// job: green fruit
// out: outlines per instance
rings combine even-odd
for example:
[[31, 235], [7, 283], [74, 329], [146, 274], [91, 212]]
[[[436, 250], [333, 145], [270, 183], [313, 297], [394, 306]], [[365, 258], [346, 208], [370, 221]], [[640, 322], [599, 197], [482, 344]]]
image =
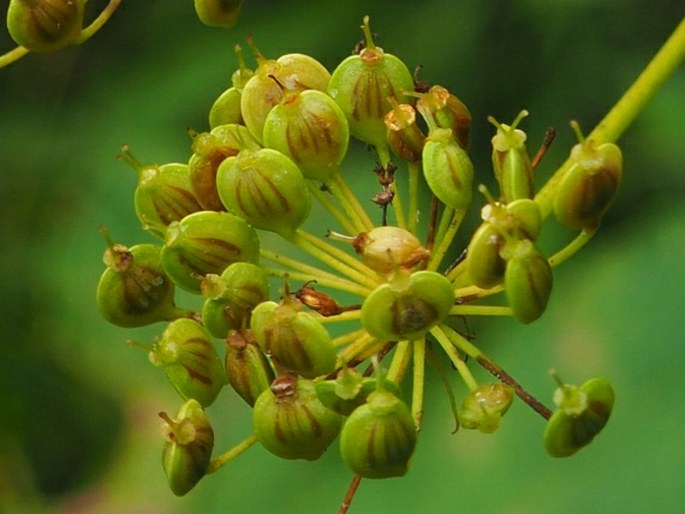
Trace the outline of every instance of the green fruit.
[[425, 136], [419, 127], [416, 122], [416, 110], [409, 104], [399, 104], [393, 99], [391, 103], [393, 107], [384, 117], [384, 121], [387, 130], [386, 137], [391, 150], [400, 158], [413, 163], [420, 161], [425, 140]]
[[324, 92], [310, 89], [303, 91], [286, 91], [283, 100], [272, 108], [264, 122], [263, 137], [264, 145], [277, 150], [288, 156], [297, 164], [305, 178], [327, 182], [332, 173], [337, 170], [347, 152], [349, 137], [349, 130], [346, 118], [334, 100]]
[[389, 273], [399, 268], [409, 269], [430, 257], [430, 251], [423, 247], [415, 235], [404, 229], [392, 226], [381, 226], [359, 234], [353, 239], [352, 243], [356, 253], [361, 255], [365, 264], [379, 273]]
[[341, 432], [340, 449], [343, 460], [351, 470], [365, 478], [385, 478], [405, 475], [408, 470], [417, 440], [416, 428], [410, 411], [406, 404], [389, 391], [379, 390], [370, 394], [365, 404], [355, 409], [346, 421]]
[[192, 146], [193, 154], [189, 160], [188, 166], [189, 180], [192, 190], [203, 209], [221, 211], [225, 210], [217, 191], [216, 178], [219, 165], [228, 157], [236, 156], [244, 148], [256, 150], [260, 147], [245, 127], [234, 123], [215, 127], [208, 133], [201, 133], [194, 136]]
[[528, 111], [522, 110], [510, 126], [498, 123], [493, 117], [487, 118], [497, 129], [497, 133], [492, 139], [493, 152], [492, 159], [495, 175], [499, 183], [502, 199], [506, 203], [523, 198], [534, 198], [534, 177], [530, 159], [525, 143], [527, 137], [524, 132], [516, 128], [521, 120], [528, 115]]
[[161, 336], [153, 345], [149, 355], [150, 361], [156, 366], [162, 368], [173, 386], [183, 399], [193, 399], [198, 401], [202, 406], [207, 407], [213, 403], [226, 381], [223, 364], [214, 347], [210, 336], [198, 322], [188, 319], [179, 319], [169, 324]]
[[502, 251], [507, 262], [504, 281], [507, 298], [514, 316], [519, 322], [527, 324], [539, 318], [543, 313], [548, 302], [552, 287], [553, 280], [552, 271], [547, 259], [530, 240], [520, 240], [509, 245]]
[[372, 377], [358, 377], [358, 382], [354, 383], [350, 383], [340, 376], [335, 380], [326, 380], [317, 382], [315, 386], [317, 395], [320, 401], [328, 408], [344, 416], [348, 416], [358, 407], [365, 404], [369, 395], [380, 388], [391, 393], [398, 398], [401, 397], [401, 388], [395, 383], [384, 379], [379, 387], [378, 378]]
[[201, 211], [187, 216], [180, 221], [169, 225], [160, 257], [160, 261], [165, 271], [178, 286], [197, 294], [201, 293], [201, 281], [206, 274], [219, 274], [231, 264], [235, 262], [257, 262], [259, 257], [259, 240], [255, 231], [243, 218], [226, 212]]
[[323, 454], [337, 436], [342, 424], [342, 416], [326, 408], [318, 399], [312, 381], [288, 375], [284, 375], [275, 380], [271, 386], [258, 397], [253, 409], [253, 426], [256, 437], [266, 450], [282, 458], [295, 459], [316, 460]]
[[310, 56], [296, 53], [284, 55], [275, 60], [266, 59], [252, 44], [259, 65], [253, 77], [248, 80], [244, 87], [241, 97], [241, 112], [245, 124], [257, 141], [263, 142], [264, 123], [271, 109], [282, 101], [284, 94], [284, 89], [302, 91], [310, 89], [325, 91], [328, 85], [330, 74], [322, 64]]
[[99, 311], [108, 322], [121, 327], [139, 327], [162, 321], [167, 321], [187, 316], [188, 312], [174, 306], [174, 284], [160, 266], [160, 246], [148, 244], [137, 245], [130, 248], [110, 242], [103, 259], [107, 266], [98, 283], [96, 294], [96, 300]]
[[252, 311], [250, 326], [256, 340], [262, 351], [276, 360], [278, 364], [307, 378], [314, 378], [331, 373], [335, 368], [337, 356], [333, 342], [323, 324], [313, 315], [301, 310], [302, 306], [298, 301], [286, 297], [280, 305], [269, 300], [260, 304]]
[[383, 340], [413, 340], [424, 336], [428, 330], [445, 319], [454, 303], [454, 293], [453, 286], [445, 276], [433, 271], [418, 271], [411, 274], [407, 272], [399, 273], [388, 283], [378, 286], [364, 301], [361, 311], [362, 326], [374, 337]]
[[230, 28], [236, 24], [242, 6], [243, 0], [194, 0], [194, 4], [196, 12], [201, 22], [206, 25], [212, 27], [219, 27]]
[[286, 238], [292, 235], [308, 217], [311, 206], [311, 200], [304, 177], [296, 164], [287, 156], [276, 150], [266, 148], [256, 151], [243, 150], [237, 157], [229, 157], [220, 165], [217, 174], [217, 189], [222, 202], [227, 209], [239, 215], [256, 228], [275, 232]]
[[328, 87], [328, 93], [339, 105], [348, 120], [350, 132], [353, 136], [376, 147], [387, 147], [386, 129], [384, 121], [385, 115], [393, 108], [388, 98], [393, 98], [399, 103], [408, 103], [409, 98], [403, 93], [414, 89], [413, 77], [403, 62], [395, 56], [384, 52], [382, 48], [375, 46], [369, 26], [369, 17], [365, 15], [362, 28], [366, 38], [366, 46], [359, 54], [348, 57], [339, 64], [333, 72]]
[[423, 110], [429, 112], [436, 123], [437, 127], [451, 130], [457, 142], [464, 150], [468, 151], [470, 144], [470, 137], [471, 115], [468, 109], [463, 102], [445, 88], [436, 84], [430, 88], [428, 92], [420, 96], [416, 106]]
[[72, 44], [79, 44], [81, 37], [85, 0], [10, 0], [7, 12], [7, 25], [10, 35], [15, 42], [33, 52], [50, 52]]
[[498, 228], [489, 222], [483, 222], [473, 235], [468, 247], [466, 264], [468, 274], [473, 284], [480, 288], [487, 289], [497, 286], [503, 282], [506, 267], [506, 263], [499, 253], [504, 246], [505, 240]]
[[454, 139], [452, 130], [438, 128], [430, 131], [425, 143], [422, 154], [423, 173], [429, 187], [435, 196], [448, 207], [459, 209], [468, 208], [472, 198], [473, 165], [465, 150]]
[[253, 339], [248, 330], [245, 335], [235, 332], [230, 334], [227, 338], [227, 349], [225, 363], [227, 378], [232, 387], [249, 405], [253, 406], [259, 396], [268, 388], [275, 378], [272, 367]]
[[577, 123], [572, 123], [580, 142], [571, 150], [571, 158], [574, 162], [564, 174], [559, 184], [554, 202], [554, 214], [562, 224], [573, 229], [595, 229], [615, 198], [622, 179], [622, 155], [620, 149], [613, 143], [596, 144], [591, 140], [585, 140]]
[[173, 163], [161, 165], [152, 164], [144, 165], [137, 160], [125, 145], [121, 150], [119, 157], [136, 171], [138, 175], [138, 183], [134, 196], [134, 203], [136, 214], [144, 229], [163, 240], [168, 225], [175, 221], [179, 221], [189, 214], [202, 210], [201, 206], [192, 189], [188, 166], [184, 164]]
[[590, 443], [606, 424], [612, 411], [615, 397], [613, 388], [608, 380], [601, 378], [593, 378], [579, 387], [563, 384], [555, 393], [555, 398], [558, 408], [547, 423], [544, 435], [544, 446], [547, 452], [554, 457], [568, 457]]
[[269, 286], [266, 274], [259, 266], [245, 262], [238, 262], [229, 265], [220, 276], [211, 274], [206, 275], [201, 285], [202, 292], [205, 297], [202, 313], [203, 323], [212, 336], [219, 338], [226, 338], [231, 330], [239, 330], [248, 326], [251, 312], [258, 304], [268, 299]]
[[165, 421], [164, 429], [165, 441], [162, 456], [162, 463], [171, 491], [177, 496], [183, 496], [191, 490], [207, 472], [210, 463], [214, 442], [214, 433], [205, 413], [198, 402], [191, 399], [184, 403], [178, 413], [176, 419], [172, 419], [164, 412], [159, 414]]
[[470, 429], [477, 429], [483, 433], [492, 433], [498, 428], [502, 416], [506, 413], [510, 406], [514, 397], [515, 392], [511, 386], [500, 383], [485, 384], [472, 391], [464, 398], [459, 413], [459, 419], [463, 428]]

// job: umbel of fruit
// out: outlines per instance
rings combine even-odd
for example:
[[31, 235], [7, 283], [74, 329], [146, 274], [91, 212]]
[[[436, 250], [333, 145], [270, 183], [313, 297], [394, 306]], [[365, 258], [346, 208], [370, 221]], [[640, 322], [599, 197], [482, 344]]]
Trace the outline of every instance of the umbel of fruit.
[[181, 406], [175, 419], [171, 419], [164, 411], [159, 414], [161, 418], [165, 420], [164, 429], [165, 442], [162, 455], [162, 463], [171, 491], [177, 496], [183, 496], [191, 490], [207, 472], [209, 466], [214, 443], [214, 432], [201, 405], [197, 401], [190, 399]]
[[255, 151], [242, 150], [238, 156], [228, 158], [222, 162], [217, 173], [217, 189], [222, 202], [228, 210], [239, 215], [254, 227], [275, 232], [288, 239], [308, 217], [311, 206], [311, 199], [303, 176], [299, 168], [289, 157], [274, 149], [265, 148]]
[[417, 339], [425, 335], [428, 330], [445, 319], [454, 303], [454, 293], [453, 286], [445, 276], [436, 272], [426, 270], [410, 273], [399, 269], [388, 283], [378, 286], [364, 301], [361, 311], [362, 324], [369, 334], [381, 340], [408, 340]]
[[98, 308], [105, 319], [115, 325], [123, 327], [137, 327], [188, 316], [188, 312], [174, 306], [174, 284], [163, 270], [159, 263], [161, 247], [150, 244], [135, 245], [129, 249], [123, 245], [113, 243], [106, 231], [101, 229], [109, 245], [104, 254], [103, 261], [108, 266], [101, 276], [96, 290], [96, 300]]
[[351, 470], [365, 478], [384, 478], [402, 476], [408, 471], [417, 440], [416, 428], [410, 411], [405, 403], [389, 391], [380, 388], [368, 396], [366, 403], [355, 409], [345, 422], [340, 436], [340, 449], [343, 460]]
[[253, 408], [253, 426], [257, 439], [269, 452], [286, 459], [298, 459], [317, 460], [330, 445], [339, 433], [343, 417], [327, 408], [318, 400], [313, 381], [289, 375], [283, 375], [275, 380], [270, 387], [259, 396]]
[[328, 93], [338, 104], [347, 118], [351, 135], [378, 148], [387, 148], [386, 127], [384, 121], [385, 115], [393, 108], [388, 98], [393, 98], [399, 103], [408, 103], [409, 98], [403, 93], [414, 89], [413, 77], [403, 62], [395, 56], [384, 52], [382, 48], [375, 45], [369, 25], [369, 16], [364, 16], [362, 28], [366, 39], [366, 45], [358, 55], [349, 56], [339, 64], [333, 72], [328, 87]]
[[213, 344], [210, 336], [200, 323], [190, 319], [179, 319], [170, 323], [164, 331], [162, 335], [153, 345], [149, 354], [150, 361], [155, 365], [162, 368], [173, 386], [183, 399], [195, 399], [203, 406], [208, 406], [212, 404], [226, 382], [226, 378], [223, 364]]

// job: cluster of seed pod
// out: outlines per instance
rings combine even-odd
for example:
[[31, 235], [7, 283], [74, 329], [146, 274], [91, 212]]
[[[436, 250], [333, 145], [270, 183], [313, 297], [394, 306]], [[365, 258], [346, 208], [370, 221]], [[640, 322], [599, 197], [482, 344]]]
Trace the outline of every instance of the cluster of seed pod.
[[[339, 63], [332, 72], [310, 56], [294, 53], [267, 60], [249, 40], [258, 65], [251, 71], [236, 46], [240, 66], [232, 78], [232, 86], [217, 98], [209, 113], [209, 131], [193, 134], [188, 164], [143, 165], [124, 146], [120, 156], [139, 175], [133, 203], [142, 227], [161, 243], [120, 246], [107, 237], [104, 272], [97, 289], [97, 303], [106, 320], [126, 328], [168, 321], [162, 334], [148, 349], [150, 361], [163, 370], [184, 402], [175, 420], [162, 413], [167, 426], [163, 463], [173, 493], [183, 496], [206, 474], [219, 468], [227, 459], [212, 460], [213, 434], [206, 411], [227, 384], [253, 408], [253, 434], [240, 445], [241, 450], [256, 442], [281, 458], [315, 460], [339, 437], [342, 460], [354, 473], [371, 479], [405, 475], [410, 465], [422, 420], [425, 361], [433, 362], [433, 345], [443, 350], [468, 388], [460, 408], [453, 407], [458, 426], [487, 433], [495, 431], [516, 394], [528, 402], [530, 397], [514, 380], [477, 385], [466, 363], [467, 355], [501, 378], [508, 375], [453, 326], [466, 314], [510, 315], [527, 324], [543, 314], [552, 288], [552, 265], [536, 244], [545, 217], [536, 200], [533, 167], [525, 146], [526, 135], [517, 127], [525, 111], [509, 126], [495, 122], [492, 161], [500, 192], [497, 200], [481, 187], [489, 203], [482, 209], [483, 224], [475, 233], [462, 260], [445, 267], [443, 261], [466, 210], [473, 204], [475, 171], [469, 156], [471, 116], [464, 103], [442, 86], [416, 87], [406, 64], [374, 44], [367, 16], [362, 27], [367, 41], [362, 49]], [[612, 200], [621, 177], [620, 151], [614, 146], [596, 146], [579, 136], [580, 142], [571, 154], [575, 161], [562, 178], [553, 208], [558, 219], [570, 227], [593, 231]], [[605, 423], [614, 401], [610, 385], [604, 382], [571, 390], [569, 385], [545, 436], [545, 447], [555, 456], [568, 455], [588, 443]], [[376, 175], [382, 190], [373, 201], [382, 206], [382, 223], [376, 225], [350, 189], [340, 169], [352, 138], [371, 144], [377, 155]], [[304, 230], [313, 200], [319, 201], [341, 227], [323, 239]], [[262, 248], [260, 230], [275, 233], [320, 262], [320, 267]], [[175, 306], [175, 287], [203, 297], [201, 309], [189, 310]], [[426, 227], [418, 227], [420, 188], [432, 195], [432, 213]], [[479, 305], [477, 300], [505, 289], [508, 306]], [[408, 166], [408, 187], [402, 187], [392, 155]], [[357, 295], [360, 304], [340, 305], [336, 293]], [[280, 299], [272, 295], [274, 281], [282, 285]], [[592, 430], [568, 432], [580, 424], [592, 424]], [[225, 341], [225, 358], [216, 349], [216, 341]], [[412, 388], [411, 402], [404, 401], [405, 388]], [[209, 2], [197, 2], [210, 15]]]

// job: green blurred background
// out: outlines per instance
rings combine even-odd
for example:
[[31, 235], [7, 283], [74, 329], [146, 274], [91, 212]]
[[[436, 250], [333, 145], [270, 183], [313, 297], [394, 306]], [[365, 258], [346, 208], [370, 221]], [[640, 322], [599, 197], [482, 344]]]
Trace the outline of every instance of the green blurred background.
[[[179, 402], [161, 372], [149, 366], [144, 352], [126, 347], [127, 338], [150, 342], [162, 325], [136, 330], [114, 328], [100, 318], [93, 301], [104, 245], [97, 226], [105, 223], [116, 240], [128, 244], [152, 240], [140, 230], [131, 202], [136, 176], [114, 157], [124, 142], [146, 162], [186, 161], [189, 155], [188, 127], [204, 131], [208, 106], [227, 85], [236, 63], [231, 47], [252, 33], [267, 58], [290, 52], [310, 53], [332, 70], [360, 38], [359, 21], [368, 12], [380, 46], [402, 58], [410, 68], [423, 64], [422, 79], [449, 87], [467, 103], [474, 117], [472, 154], [476, 168], [486, 177], [492, 128], [484, 119], [490, 114], [506, 123], [524, 106], [532, 115], [522, 124], [534, 149], [549, 125], [558, 128], [558, 137], [538, 173], [544, 181], [575, 141], [567, 123], [574, 118], [590, 130], [633, 80], [684, 15], [682, 1], [576, 0], [373, 2], [350, 1], [288, 2], [247, 0], [238, 25], [232, 30], [209, 29], [197, 22], [191, 2], [125, 1], [108, 25], [86, 45], [50, 55], [32, 55], [0, 71], [0, 349], [0, 513], [335, 512], [351, 478], [334, 448], [316, 463], [280, 461], [256, 447], [180, 500], [169, 494], [161, 468], [158, 410], [176, 411]], [[475, 320], [471, 325], [484, 349], [547, 403], [554, 387], [546, 371], [554, 366], [567, 381], [580, 382], [596, 374], [610, 377], [617, 391], [616, 412], [594, 445], [567, 460], [554, 460], [541, 449], [542, 421], [520, 403], [513, 406], [500, 431], [492, 437], [463, 431], [453, 436], [449, 407], [437, 379], [429, 378], [424, 427], [412, 470], [406, 478], [362, 482], [350, 512], [580, 513], [682, 512], [685, 412], [682, 377], [685, 234], [685, 71], [678, 71], [621, 139], [625, 163], [625, 183], [598, 236], [579, 256], [557, 270], [550, 308], [539, 322], [525, 328], [510, 320]], [[210, 410], [217, 429], [217, 450], [227, 448], [249, 434], [249, 411], [227, 390]], [[372, 157], [358, 144], [345, 167], [355, 185], [371, 182]], [[571, 235], [549, 226], [544, 244], [556, 248]], [[1, 34], [0, 49], [12, 48], [7, 34]], [[103, 7], [105, 1], [90, 1], [89, 12]]]

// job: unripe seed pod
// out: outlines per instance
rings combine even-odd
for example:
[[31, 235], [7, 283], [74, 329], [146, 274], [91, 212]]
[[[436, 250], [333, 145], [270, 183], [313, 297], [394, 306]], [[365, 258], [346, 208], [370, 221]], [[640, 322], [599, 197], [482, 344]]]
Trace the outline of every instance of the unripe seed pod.
[[492, 433], [496, 431], [499, 426], [501, 418], [508, 410], [512, 402], [515, 393], [513, 388], [507, 384], [497, 383], [492, 384], [485, 384], [472, 391], [465, 397], [459, 412], [459, 419], [463, 428], [470, 429], [477, 429], [483, 433]]
[[195, 195], [191, 184], [188, 165], [176, 163], [160, 165], [153, 164], [145, 165], [139, 162], [130, 151], [127, 146], [122, 146], [119, 158], [133, 168], [138, 173], [138, 183], [134, 196], [134, 203], [136, 214], [144, 229], [163, 240], [168, 225], [175, 221], [179, 221], [189, 214], [203, 209]]
[[241, 334], [237, 332], [231, 333], [227, 338], [227, 350], [225, 364], [228, 381], [233, 389], [252, 407], [261, 393], [268, 389], [275, 378], [273, 370], [267, 359], [252, 338], [248, 330], [246, 334]]
[[338, 435], [343, 417], [327, 408], [318, 400], [313, 381], [286, 375], [276, 379], [271, 386], [260, 395], [253, 408], [253, 426], [256, 437], [266, 450], [282, 458], [315, 460], [320, 457]]
[[410, 232], [402, 228], [391, 226], [383, 226], [374, 228], [368, 232], [361, 233], [354, 238], [352, 243], [356, 253], [361, 255], [364, 263], [374, 270], [381, 273], [388, 273], [398, 268], [408, 269], [423, 261], [427, 260], [430, 256], [430, 251], [423, 247], [418, 239]]
[[546, 451], [554, 457], [568, 457], [590, 443], [606, 424], [612, 411], [615, 397], [613, 388], [608, 380], [601, 378], [593, 378], [579, 387], [563, 384], [555, 393], [555, 398], [558, 408], [547, 422], [543, 440]]
[[335, 380], [326, 380], [317, 382], [315, 386], [319, 400], [328, 408], [344, 416], [349, 416], [354, 410], [367, 402], [368, 396], [380, 388], [391, 393], [395, 396], [401, 398], [401, 389], [396, 383], [383, 379], [382, 384], [379, 386], [377, 377], [358, 377], [358, 382], [354, 383], [347, 383], [341, 380], [340, 376]]
[[341, 432], [340, 445], [341, 454], [344, 462], [351, 470], [365, 478], [385, 478], [405, 475], [408, 470], [417, 440], [416, 428], [410, 411], [406, 404], [389, 391], [381, 389], [370, 394], [365, 404], [355, 409], [346, 421]]
[[462, 101], [442, 86], [436, 85], [430, 88], [428, 92], [422, 94], [417, 102], [417, 108], [430, 112], [438, 128], [451, 129], [455, 138], [458, 143], [464, 150], [468, 151], [470, 144], [470, 137], [471, 115], [468, 109]]
[[222, 202], [227, 209], [239, 215], [256, 228], [273, 231], [287, 238], [305, 221], [309, 214], [311, 206], [311, 200], [304, 177], [295, 163], [287, 156], [276, 150], [266, 148], [256, 151], [243, 150], [237, 157], [229, 157], [221, 164], [217, 173], [217, 189]]
[[492, 139], [493, 152], [492, 159], [495, 175], [500, 186], [500, 190], [503, 201], [507, 203], [517, 199], [534, 197], [534, 177], [530, 158], [525, 145], [527, 136], [524, 132], [516, 128], [521, 120], [528, 115], [528, 111], [522, 110], [510, 126], [498, 123], [492, 116], [487, 118], [497, 129], [497, 133]]
[[349, 128], [344, 114], [334, 100], [324, 92], [316, 90], [286, 91], [282, 101], [271, 109], [264, 122], [263, 139], [265, 146], [278, 150], [289, 157], [297, 164], [305, 178], [327, 182], [332, 172], [338, 169], [347, 152], [349, 137]]
[[189, 315], [187, 311], [176, 308], [174, 304], [174, 284], [163, 270], [159, 263], [161, 247], [149, 244], [136, 245], [130, 248], [108, 241], [109, 247], [105, 252], [103, 260], [108, 267], [103, 273], [97, 286], [96, 301], [99, 311], [108, 322], [121, 327], [139, 327], [162, 321], [168, 321]]
[[386, 135], [389, 146], [397, 156], [409, 162], [417, 162], [421, 160], [422, 152], [425, 141], [425, 136], [419, 127], [416, 122], [416, 110], [409, 104], [399, 104], [393, 99], [391, 99], [392, 110], [388, 112], [384, 118], [384, 122], [387, 129]]
[[225, 371], [222, 363], [208, 333], [198, 322], [190, 319], [179, 319], [169, 324], [159, 339], [153, 344], [149, 354], [151, 363], [162, 368], [173, 386], [183, 399], [193, 399], [198, 401], [202, 406], [207, 407], [213, 403], [226, 381]]
[[212, 27], [220, 27], [229, 28], [235, 25], [239, 15], [243, 0], [195, 0], [194, 4], [196, 12], [201, 22], [206, 25]]
[[430, 131], [425, 143], [422, 154], [423, 174], [433, 194], [446, 206], [457, 209], [463, 209], [469, 206], [472, 198], [473, 166], [471, 161], [466, 152], [454, 139], [452, 130], [437, 128]]
[[79, 44], [81, 37], [85, 0], [10, 0], [7, 15], [7, 25], [10, 35], [15, 42], [33, 52], [50, 52], [72, 44]]
[[259, 239], [253, 228], [241, 217], [225, 212], [201, 211], [185, 217], [179, 222], [174, 222], [168, 227], [160, 259], [163, 268], [176, 284], [189, 291], [199, 294], [201, 290], [201, 280], [207, 273], [219, 274], [233, 262], [257, 262], [259, 255]]
[[159, 414], [165, 421], [163, 428], [165, 440], [162, 456], [162, 463], [171, 491], [177, 496], [183, 496], [191, 490], [207, 472], [210, 463], [214, 442], [214, 432], [200, 404], [192, 399], [185, 402], [178, 412], [176, 419], [172, 419], [164, 412]]
[[242, 92], [241, 101], [241, 111], [245, 124], [256, 139], [262, 144], [264, 123], [271, 109], [281, 101], [284, 94], [283, 89], [303, 91], [309, 89], [314, 89], [325, 92], [331, 75], [322, 64], [310, 56], [296, 53], [283, 55], [276, 60], [266, 59], [256, 48], [250, 39], [248, 39], [259, 65], [253, 77], [248, 80]]
[[351, 134], [358, 139], [374, 146], [383, 148], [388, 147], [384, 117], [393, 108], [388, 99], [392, 97], [399, 103], [408, 103], [409, 98], [402, 92], [412, 91], [414, 87], [413, 78], [406, 66], [399, 58], [385, 52], [374, 44], [369, 25], [369, 17], [365, 15], [362, 27], [366, 40], [366, 47], [357, 55], [349, 56], [339, 64], [333, 72], [328, 87], [328, 93], [338, 104], [347, 118]]
[[241, 99], [242, 91], [246, 83], [254, 74], [253, 70], [247, 68], [240, 45], [235, 45], [235, 52], [239, 63], [239, 67], [232, 75], [232, 86], [224, 91], [215, 101], [209, 111], [209, 125], [211, 130], [221, 125], [234, 123], [239, 124], [244, 124], [241, 111]]
[[337, 355], [332, 341], [325, 328], [314, 315], [301, 310], [302, 306], [298, 301], [286, 296], [281, 304], [271, 301], [262, 302], [253, 310], [250, 325], [255, 338], [262, 351], [271, 356], [282, 366], [299, 374], [306, 378], [313, 378], [331, 373], [335, 368]]
[[571, 159], [575, 161], [562, 178], [559, 184], [554, 202], [554, 211], [558, 220], [567, 227], [574, 229], [591, 229], [596, 227], [614, 199], [622, 179], [622, 155], [620, 150], [614, 143], [605, 143], [597, 146], [592, 140], [585, 140], [577, 123], [573, 122], [572, 125], [577, 134], [579, 142], [571, 151]]
[[361, 311], [362, 325], [370, 335], [382, 340], [411, 340], [420, 338], [431, 328], [445, 319], [454, 303], [454, 292], [452, 284], [445, 276], [433, 271], [420, 271], [412, 273], [398, 271], [389, 283], [378, 286], [364, 301]]
[[228, 266], [220, 276], [213, 274], [207, 274], [201, 283], [202, 294], [206, 298], [203, 306], [202, 317], [204, 326], [213, 337], [226, 338], [231, 330], [239, 330], [248, 326], [251, 312], [258, 304], [268, 299], [269, 291], [268, 279], [263, 269], [257, 265], [247, 262], [236, 262]]
[[530, 240], [525, 239], [507, 244], [502, 251], [503, 256], [507, 262], [504, 281], [507, 298], [514, 316], [519, 322], [527, 324], [539, 318], [545, 310], [551, 292], [553, 279], [552, 271], [548, 261], [545, 257]]
[[260, 148], [258, 144], [252, 137], [249, 131], [243, 126], [235, 124], [219, 125], [208, 133], [201, 133], [194, 136], [192, 146], [193, 154], [188, 162], [190, 184], [193, 191], [203, 209], [221, 211], [225, 210], [217, 191], [216, 176], [219, 165], [228, 157], [236, 156], [244, 148], [255, 150]]

